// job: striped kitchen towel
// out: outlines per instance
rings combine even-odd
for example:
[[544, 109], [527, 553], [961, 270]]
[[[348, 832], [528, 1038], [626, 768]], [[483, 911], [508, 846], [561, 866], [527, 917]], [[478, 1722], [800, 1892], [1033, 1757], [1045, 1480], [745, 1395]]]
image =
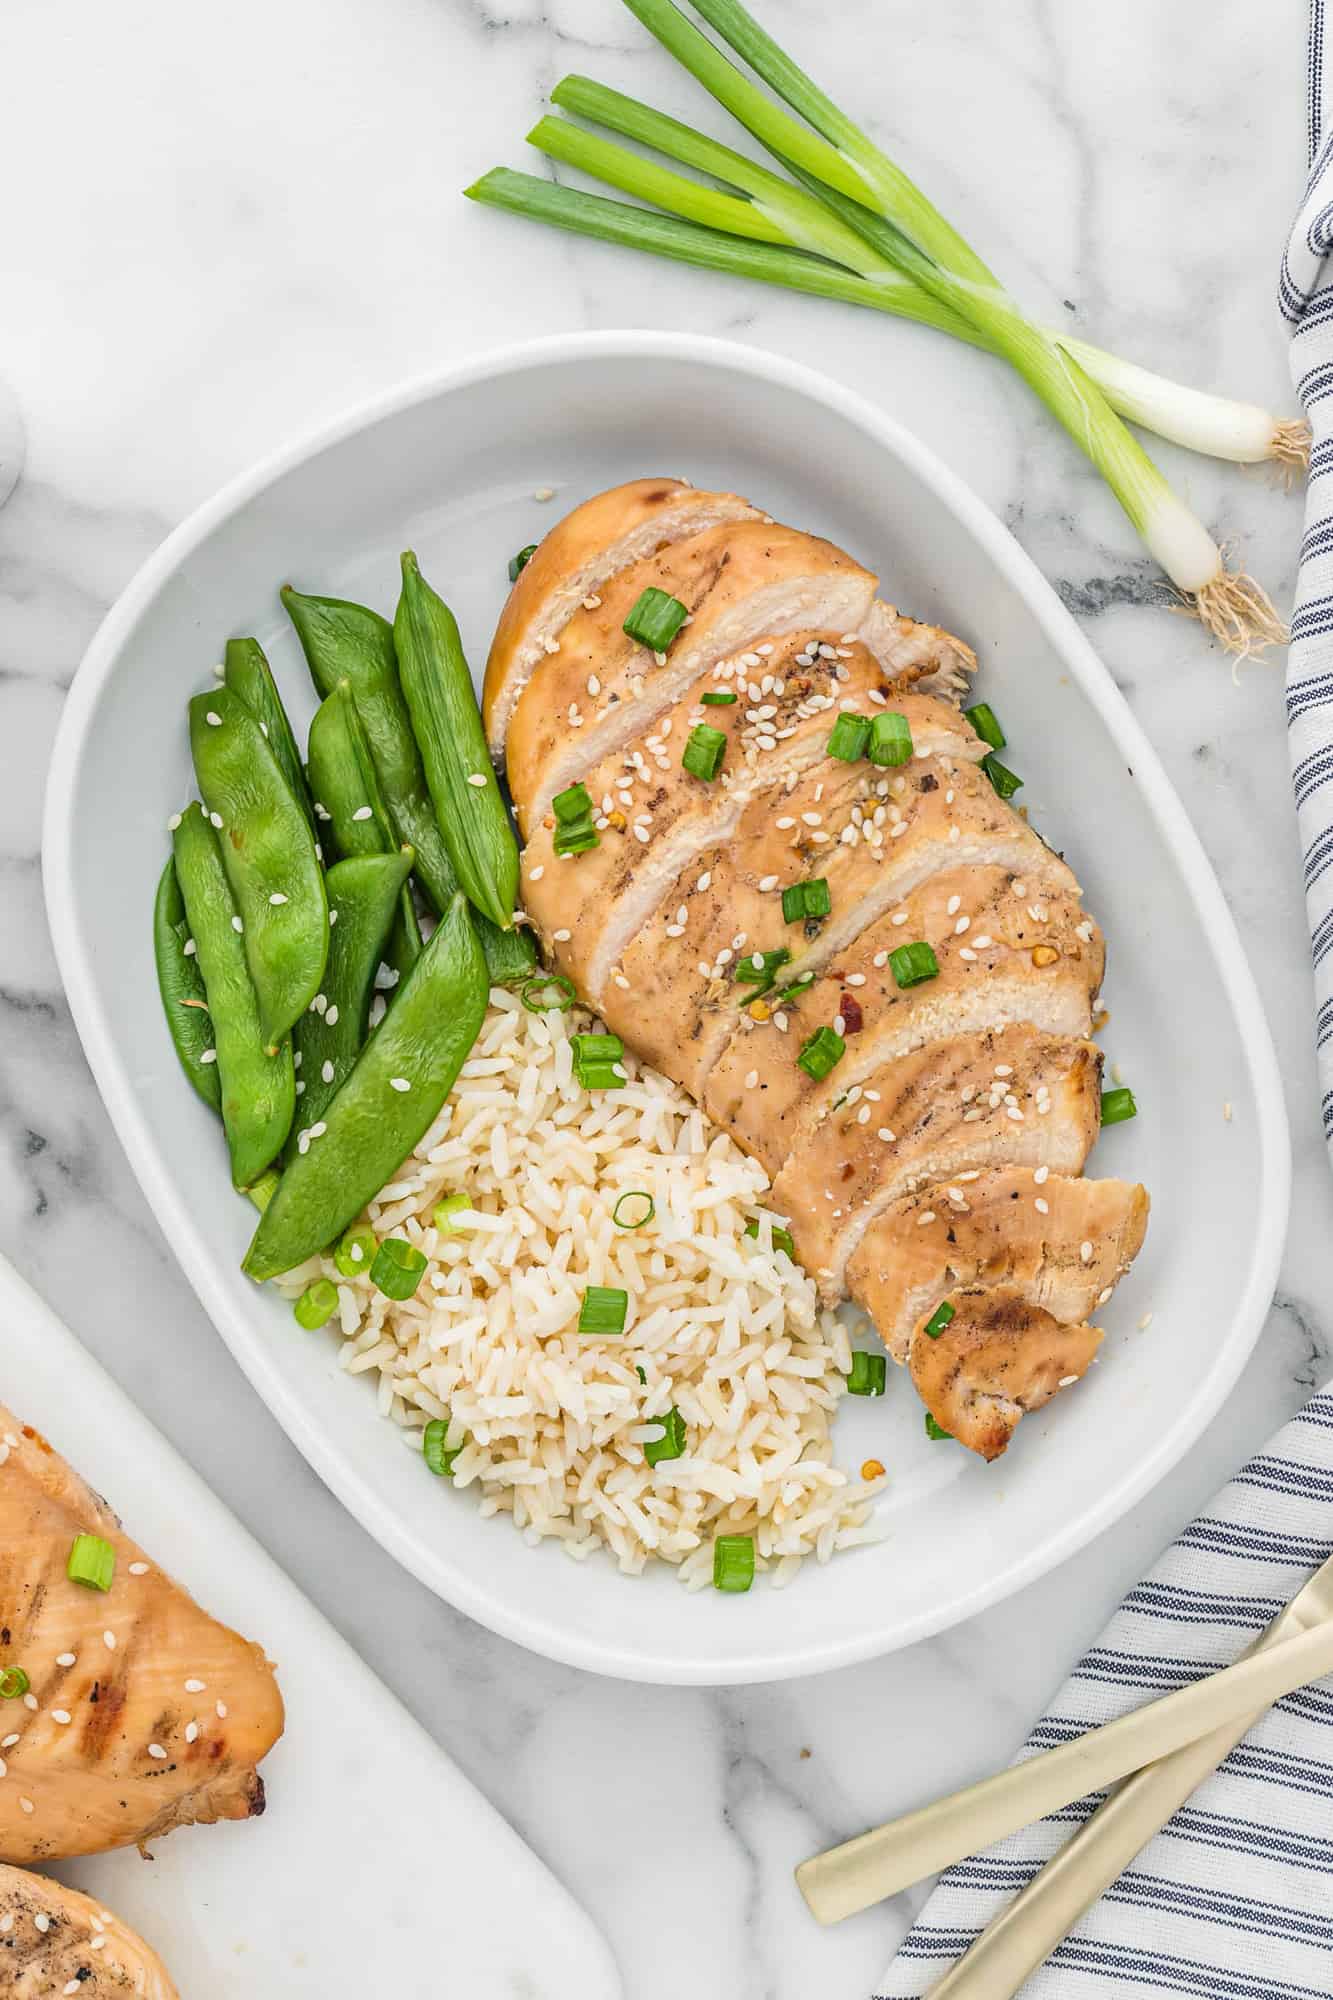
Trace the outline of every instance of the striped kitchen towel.
[[[1025, 2000], [1181, 2000], [1333, 2000], [1333, 1690], [1327, 1682], [1297, 1691], [1278, 1703], [1150, 1843], [1022, 1990]], [[1333, 1551], [1333, 1389], [1332, 1385], [1316, 1396], [1229, 1484], [1129, 1595], [1030, 1736], [1022, 1756], [1050, 1747], [1234, 1661]], [[875, 1992], [885, 2000], [925, 1995], [984, 1927], [1101, 1801], [1100, 1793], [945, 1872]]]
[[1317, 1060], [1325, 1142], [1333, 1147], [1333, 268], [1327, 256], [1333, 245], [1333, 50], [1325, 64], [1325, 0], [1312, 0], [1308, 76], [1311, 167], [1304, 202], [1282, 259], [1278, 303], [1292, 327], [1291, 359], [1294, 384], [1311, 423], [1312, 445], [1305, 523], [1287, 679], [1289, 738], [1315, 974]]

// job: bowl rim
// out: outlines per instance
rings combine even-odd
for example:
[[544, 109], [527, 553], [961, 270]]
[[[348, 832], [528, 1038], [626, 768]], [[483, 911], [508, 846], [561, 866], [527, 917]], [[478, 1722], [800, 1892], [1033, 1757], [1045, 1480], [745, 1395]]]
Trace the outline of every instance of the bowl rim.
[[[389, 1554], [438, 1595], [500, 1635], [562, 1663], [623, 1679], [678, 1685], [756, 1684], [823, 1672], [899, 1650], [971, 1618], [1069, 1559], [1119, 1519], [1182, 1459], [1226, 1400], [1256, 1342], [1275, 1288], [1290, 1202], [1291, 1158], [1287, 1117], [1275, 1048], [1236, 925], [1197, 835], [1144, 731], [1097, 654], [1036, 565], [985, 503], [916, 436], [861, 395], [801, 362], [746, 344], [697, 334], [627, 329], [547, 335], [469, 357], [391, 387], [278, 448], [229, 481], [178, 525], [140, 567], [101, 622], [76, 672], [62, 712], [47, 777], [42, 830], [43, 888], [58, 970], [100, 1095], [150, 1207], [206, 1311], [255, 1390], [324, 1482]], [[873, 1627], [852, 1637], [823, 1642], [798, 1623], [790, 1649], [711, 1660], [706, 1653], [657, 1655], [558, 1625], [476, 1584], [439, 1549], [427, 1548], [315, 1424], [296, 1393], [269, 1366], [264, 1342], [216, 1284], [212, 1258], [153, 1143], [101, 1005], [76, 913], [71, 809], [92, 718], [129, 633], [164, 585], [214, 532], [264, 490], [317, 454], [414, 407], [494, 378], [588, 359], [675, 361], [745, 375], [805, 398], [854, 425], [927, 484], [1017, 591], [1133, 769], [1141, 797], [1176, 855], [1188, 892], [1211, 934], [1254, 1091], [1259, 1168], [1255, 1227], [1248, 1272], [1204, 1385], [1097, 1503], [960, 1595], [948, 1596], [888, 1630]]]

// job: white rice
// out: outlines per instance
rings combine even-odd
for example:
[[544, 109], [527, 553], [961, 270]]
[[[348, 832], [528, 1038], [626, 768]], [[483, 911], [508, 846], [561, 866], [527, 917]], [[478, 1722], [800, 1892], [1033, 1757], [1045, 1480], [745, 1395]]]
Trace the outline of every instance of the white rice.
[[[415, 1296], [395, 1303], [363, 1277], [342, 1278], [330, 1258], [313, 1259], [281, 1282], [292, 1295], [322, 1274], [337, 1284], [343, 1368], [377, 1377], [379, 1407], [418, 1452], [427, 1420], [448, 1418], [454, 1484], [474, 1491], [485, 1515], [506, 1513], [531, 1543], [551, 1536], [578, 1560], [603, 1547], [631, 1575], [655, 1558], [673, 1564], [687, 1589], [710, 1584], [715, 1534], [753, 1534], [758, 1566], [783, 1585], [809, 1554], [824, 1562], [838, 1549], [879, 1538], [871, 1503], [885, 1480], [851, 1480], [832, 1463], [831, 1424], [852, 1355], [842, 1318], [819, 1305], [812, 1280], [772, 1247], [766, 1176], [674, 1083], [626, 1058], [627, 1085], [613, 1092], [586, 1090], [574, 1080], [570, 1035], [596, 1025], [583, 1012], [530, 1014], [511, 993], [494, 990], [485, 1027], [440, 1118], [366, 1213], [377, 1235], [407, 1238], [430, 1259]], [[624, 1288], [630, 1304], [624, 1337], [582, 1338], [575, 1329], [588, 1285]], [[674, 1405], [688, 1427], [684, 1456], [649, 1467], [642, 1452]], [[647, 1190], [656, 1214], [639, 1230], [616, 1227], [611, 1210], [627, 1190]], [[438, 1233], [431, 1219], [437, 1201], [461, 1190], [471, 1199], [463, 1234]], [[758, 1239], [743, 1232], [759, 1216]]]

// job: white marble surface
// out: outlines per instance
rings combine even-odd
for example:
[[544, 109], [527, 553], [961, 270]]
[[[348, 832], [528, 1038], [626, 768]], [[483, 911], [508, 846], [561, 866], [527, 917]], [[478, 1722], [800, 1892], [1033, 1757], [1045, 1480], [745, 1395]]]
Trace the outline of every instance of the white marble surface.
[[[10, 0], [0, 28], [10, 198], [0, 259], [0, 361], [29, 427], [29, 462], [0, 534], [0, 1244], [589, 1907], [617, 1950], [631, 2000], [784, 2000], [865, 1994], [908, 1915], [905, 1902], [824, 1934], [805, 1916], [789, 1871], [806, 1852], [1002, 1760], [1118, 1596], [1214, 1486], [1330, 1370], [1333, 1318], [1322, 1303], [1330, 1191], [1316, 1124], [1307, 956], [1277, 666], [1231, 672], [1191, 624], [1147, 603], [1152, 579], [1128, 530], [1039, 409], [993, 365], [913, 330], [558, 238], [464, 205], [457, 190], [490, 163], [524, 164], [521, 138], [559, 74], [577, 67], [706, 123], [700, 99], [613, 0], [234, 0], [226, 9]], [[341, 1512], [258, 1405], [204, 1318], [139, 1196], [91, 1085], [55, 974], [41, 905], [37, 832], [45, 763], [65, 689], [96, 623], [138, 563], [185, 512], [246, 462], [395, 379], [536, 331], [622, 324], [707, 329], [817, 362], [915, 425], [1003, 516], [1073, 606], [1158, 747], [1213, 858], [1247, 940], [1279, 1046], [1296, 1143], [1297, 1194], [1280, 1291], [1251, 1364], [1209, 1437], [1138, 1512], [1074, 1563], [998, 1610], [908, 1654], [809, 1683], [719, 1694], [616, 1686], [534, 1660], [466, 1623], [397, 1571]], [[1169, 372], [1287, 403], [1284, 341], [1272, 301], [1275, 256], [1303, 175], [1301, 0], [1220, 9], [1204, 0], [1108, 0], [1097, 9], [1039, 0], [848, 1], [835, 15], [809, 0], [766, 0], [766, 16], [834, 90], [873, 122], [1031, 304]], [[1261, 475], [1227, 472], [1163, 451], [1205, 515], [1289, 603], [1301, 510]]]

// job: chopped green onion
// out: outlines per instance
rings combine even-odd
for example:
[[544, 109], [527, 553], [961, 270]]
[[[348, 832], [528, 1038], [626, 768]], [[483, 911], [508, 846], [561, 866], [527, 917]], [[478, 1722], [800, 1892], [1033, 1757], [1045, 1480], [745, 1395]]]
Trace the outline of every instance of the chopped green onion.
[[830, 1027], [824, 1024], [802, 1045], [797, 1064], [813, 1079], [819, 1081], [827, 1077], [845, 1053], [846, 1044], [842, 1036]]
[[927, 1437], [933, 1441], [946, 1440], [952, 1440], [953, 1435], [938, 1424], [928, 1410], [925, 1414], [925, 1432]]
[[451, 1475], [455, 1463], [463, 1448], [461, 1443], [451, 1449], [447, 1446], [448, 1421], [440, 1419], [432, 1419], [427, 1424], [423, 1433], [423, 1456], [430, 1471], [440, 1477]]
[[21, 1666], [15, 1665], [0, 1669], [0, 1699], [17, 1699], [30, 1691], [30, 1678]]
[[444, 1235], [466, 1233], [468, 1226], [457, 1219], [463, 1215], [471, 1212], [471, 1199], [465, 1191], [458, 1191], [447, 1196], [435, 1206], [432, 1219], [436, 1231]]
[[813, 972], [808, 972], [781, 988], [776, 996], [776, 1004], [782, 1006], [816, 983], [817, 975]]
[[939, 965], [932, 947], [927, 942], [919, 941], [899, 946], [890, 953], [889, 962], [896, 983], [900, 989], [906, 989], [939, 976]]
[[515, 582], [535, 552], [538, 544], [528, 544], [511, 557], [508, 564], [508, 577], [511, 582]]
[[789, 961], [791, 956], [789, 948], [782, 947], [766, 952], [744, 953], [734, 968], [734, 977], [739, 982], [767, 987], [772, 984], [776, 970]]
[[643, 591], [626, 618], [622, 628], [627, 636], [656, 653], [665, 652], [689, 615], [687, 606], [676, 597], [650, 586]]
[[864, 755], [870, 735], [870, 721], [865, 717], [844, 710], [838, 717], [827, 743], [827, 753], [831, 756], [847, 762], [857, 761]]
[[[771, 1228], [771, 1240], [774, 1248], [782, 1250], [794, 1260], [795, 1249], [794, 1238], [791, 1232], [785, 1228], [775, 1224]], [[753, 1218], [746, 1224], [744, 1234], [750, 1238], [758, 1238], [760, 1231], [758, 1219]]]
[[1022, 787], [1024, 781], [1003, 764], [994, 753], [987, 755], [982, 761], [982, 768], [986, 773], [996, 793], [1003, 799], [1008, 800]]
[[636, 1373], [642, 1386], [647, 1386], [647, 1379], [646, 1372], [641, 1364], [636, 1364]]
[[938, 1339], [955, 1317], [955, 1308], [946, 1301], [939, 1305], [926, 1323], [924, 1331], [931, 1338]]
[[877, 713], [871, 720], [867, 753], [872, 762], [880, 767], [900, 766], [910, 761], [914, 749], [910, 726], [905, 715], [895, 711]]
[[576, 1071], [576, 1080], [586, 1090], [612, 1090], [622, 1088], [627, 1079], [618, 1067], [610, 1064], [591, 1063]]
[[691, 731], [681, 758], [682, 767], [689, 773], [706, 782], [715, 780], [722, 766], [727, 746], [726, 734], [706, 724], [697, 724]]
[[629, 1297], [625, 1290], [618, 1288], [590, 1286], [584, 1292], [578, 1324], [578, 1334], [589, 1336], [623, 1335], [625, 1329]]
[[590, 818], [568, 825], [557, 826], [552, 846], [557, 856], [582, 853], [600, 845], [600, 838]]
[[293, 1313], [298, 1325], [307, 1330], [316, 1330], [326, 1324], [338, 1307], [338, 1294], [336, 1288], [329, 1279], [319, 1279], [306, 1288], [294, 1303]]
[[[613, 1206], [612, 1219], [615, 1225], [624, 1229], [637, 1230], [652, 1220], [655, 1215], [655, 1204], [650, 1194], [644, 1190], [630, 1190], [622, 1194]], [[622, 1215], [625, 1204], [646, 1204], [641, 1213], [637, 1213], [632, 1210]]]
[[345, 1232], [333, 1254], [336, 1268], [343, 1277], [353, 1277], [366, 1274], [370, 1269], [379, 1243], [372, 1229], [365, 1225], [352, 1225]]
[[885, 1392], [887, 1367], [885, 1355], [859, 1350], [852, 1353], [851, 1367], [846, 1379], [846, 1387], [849, 1394], [866, 1397], [882, 1396]]
[[624, 1058], [624, 1043], [617, 1035], [601, 1033], [578, 1033], [570, 1038], [573, 1057], [576, 1067], [591, 1063], [620, 1063]]
[[782, 907], [784, 919], [788, 923], [827, 916], [831, 910], [831, 895], [826, 878], [812, 878], [805, 881], [790, 885], [782, 891]]
[[[519, 996], [525, 1009], [534, 1013], [553, 1011], [566, 1012], [572, 1007], [577, 996], [574, 983], [565, 976], [557, 973], [546, 973], [529, 978], [521, 987]], [[554, 994], [553, 998], [541, 999], [544, 994]]]
[[371, 1268], [371, 1278], [376, 1287], [388, 1297], [401, 1302], [413, 1296], [427, 1267], [428, 1260], [424, 1253], [403, 1239], [388, 1238], [381, 1243]]
[[683, 1455], [686, 1442], [686, 1429], [684, 1419], [673, 1405], [660, 1420], [664, 1426], [665, 1434], [660, 1440], [645, 1442], [643, 1448], [646, 1463], [651, 1467], [663, 1461], [677, 1459]]
[[1120, 1087], [1101, 1093], [1101, 1123], [1105, 1125], [1128, 1121], [1137, 1115], [1137, 1105], [1132, 1090], [1127, 1087]]
[[568, 825], [592, 814], [592, 802], [585, 786], [579, 781], [555, 795], [552, 800], [552, 810], [557, 821]]
[[1007, 739], [990, 704], [982, 702], [964, 709], [965, 719], [970, 723], [975, 733], [993, 749], [998, 750], [1005, 748]]
[[101, 1537], [88, 1534], [79, 1534], [74, 1538], [68, 1555], [66, 1572], [69, 1580], [104, 1593], [110, 1590], [116, 1568], [116, 1554], [113, 1544]]
[[714, 1541], [713, 1583], [716, 1589], [730, 1593], [743, 1593], [751, 1588], [755, 1570], [755, 1544], [752, 1535], [718, 1535]]
[[726, 690], [707, 690], [699, 698], [704, 705], [723, 706], [735, 704], [738, 698], [734, 691]]

